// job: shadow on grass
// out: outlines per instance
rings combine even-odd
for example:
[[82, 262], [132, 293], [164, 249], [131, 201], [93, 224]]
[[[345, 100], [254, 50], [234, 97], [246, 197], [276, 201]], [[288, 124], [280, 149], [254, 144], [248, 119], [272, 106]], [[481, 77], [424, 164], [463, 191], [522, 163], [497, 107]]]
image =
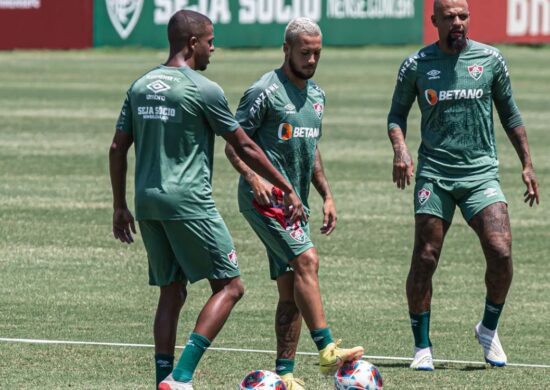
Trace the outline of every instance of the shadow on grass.
[[[434, 369], [438, 371], [443, 370], [468, 371], [478, 371], [485, 370], [486, 367], [479, 365], [470, 365], [466, 366], [458, 365], [440, 365], [436, 364]], [[370, 361], [379, 368], [404, 368], [409, 369], [409, 363], [398, 363], [380, 362]], [[421, 370], [417, 372], [422, 372]]]
[[477, 365], [476, 366], [472, 365], [473, 366], [468, 366], [460, 368], [461, 371], [479, 371], [488, 369], [485, 366]]

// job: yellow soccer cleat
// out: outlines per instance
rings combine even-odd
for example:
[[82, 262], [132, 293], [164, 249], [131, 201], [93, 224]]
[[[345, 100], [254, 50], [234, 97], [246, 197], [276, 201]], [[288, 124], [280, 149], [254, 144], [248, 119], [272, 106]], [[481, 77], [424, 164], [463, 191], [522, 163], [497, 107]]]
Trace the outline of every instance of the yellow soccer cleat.
[[320, 370], [323, 375], [334, 375], [337, 370], [347, 361], [352, 361], [361, 358], [365, 348], [358, 346], [348, 349], [339, 348], [338, 346], [342, 340], [337, 340], [336, 343], [331, 343], [319, 352], [320, 366]]
[[281, 378], [285, 384], [287, 390], [305, 390], [305, 384], [303, 380], [294, 377], [292, 373], [287, 373], [289, 374], [282, 375]]

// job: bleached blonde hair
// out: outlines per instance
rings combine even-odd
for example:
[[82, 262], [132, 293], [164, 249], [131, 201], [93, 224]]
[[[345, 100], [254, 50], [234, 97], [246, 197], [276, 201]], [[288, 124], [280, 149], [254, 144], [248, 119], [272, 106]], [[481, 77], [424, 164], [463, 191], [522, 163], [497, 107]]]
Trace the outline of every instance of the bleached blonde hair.
[[322, 36], [321, 30], [317, 23], [310, 19], [305, 17], [298, 17], [291, 20], [288, 24], [285, 29], [284, 38], [286, 43], [291, 44], [296, 40], [299, 34], [305, 34], [311, 36]]

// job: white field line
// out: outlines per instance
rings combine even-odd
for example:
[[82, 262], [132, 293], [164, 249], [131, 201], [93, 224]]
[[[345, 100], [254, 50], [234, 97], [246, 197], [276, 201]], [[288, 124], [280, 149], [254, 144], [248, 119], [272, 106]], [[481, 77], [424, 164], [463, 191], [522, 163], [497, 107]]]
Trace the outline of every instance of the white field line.
[[[111, 342], [74, 341], [66, 340], [46, 340], [34, 339], [6, 338], [0, 337], [0, 342], [39, 344], [72, 345], [85, 345], [98, 346], [121, 347], [150, 348], [154, 348], [154, 345], [150, 344], [119, 343]], [[275, 354], [277, 351], [254, 349], [228, 348], [217, 347], [209, 347], [208, 350], [231, 352], [258, 353]], [[444, 359], [433, 359], [433, 362], [470, 365], [486, 365], [487, 363], [479, 361], [451, 360]], [[372, 360], [409, 361], [413, 358], [388, 356], [363, 355], [364, 359]], [[507, 366], [514, 367], [537, 368], [550, 368], [550, 365], [533, 364], [508, 363]], [[298, 355], [317, 356], [317, 352], [297, 352]], [[177, 349], [183, 349], [184, 346], [176, 346]]]

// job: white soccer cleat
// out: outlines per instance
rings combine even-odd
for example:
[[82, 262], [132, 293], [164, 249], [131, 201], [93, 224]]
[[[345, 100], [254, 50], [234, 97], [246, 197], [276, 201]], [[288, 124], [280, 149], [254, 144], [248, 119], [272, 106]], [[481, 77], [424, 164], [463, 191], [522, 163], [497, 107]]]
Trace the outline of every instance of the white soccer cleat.
[[193, 387], [191, 382], [180, 382], [176, 381], [173, 377], [171, 373], [170, 375], [163, 380], [158, 386], [158, 390], [193, 390]]
[[502, 367], [506, 365], [507, 361], [507, 357], [503, 349], [498, 336], [497, 330], [490, 330], [484, 327], [480, 322], [474, 327], [475, 337], [483, 348], [485, 361], [494, 367]]
[[433, 371], [434, 369], [432, 353], [432, 347], [428, 347], [426, 348], [415, 348], [415, 354], [412, 362], [409, 367], [414, 370], [421, 371]]

